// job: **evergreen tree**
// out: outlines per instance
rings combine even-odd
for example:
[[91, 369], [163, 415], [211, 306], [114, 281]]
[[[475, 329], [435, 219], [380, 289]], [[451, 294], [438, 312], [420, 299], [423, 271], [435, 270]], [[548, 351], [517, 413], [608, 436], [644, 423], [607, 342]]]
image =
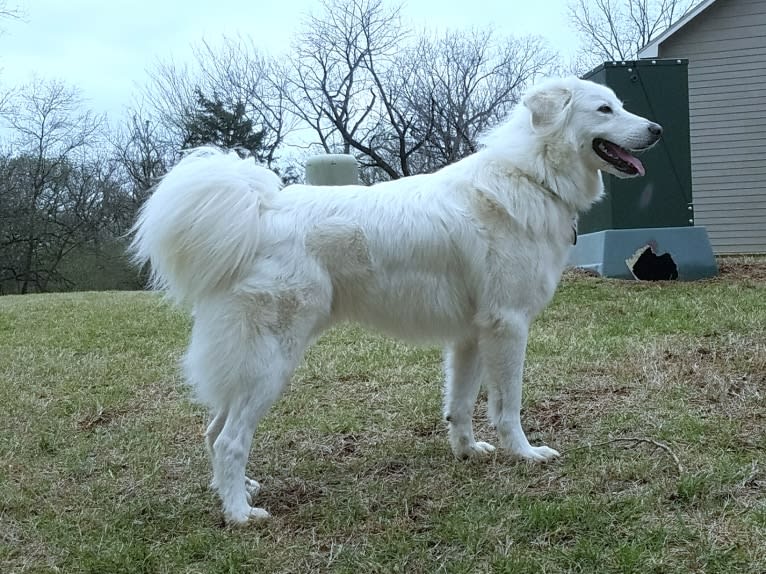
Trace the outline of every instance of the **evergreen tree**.
[[215, 93], [213, 99], [207, 98], [198, 87], [196, 91], [197, 101], [197, 108], [185, 123], [186, 134], [183, 144], [184, 149], [210, 144], [226, 148], [238, 150], [254, 157], [259, 161], [263, 161], [264, 151], [263, 147], [264, 131], [256, 129], [252, 121], [246, 117], [245, 106], [241, 101], [237, 101], [231, 106], [227, 106]]

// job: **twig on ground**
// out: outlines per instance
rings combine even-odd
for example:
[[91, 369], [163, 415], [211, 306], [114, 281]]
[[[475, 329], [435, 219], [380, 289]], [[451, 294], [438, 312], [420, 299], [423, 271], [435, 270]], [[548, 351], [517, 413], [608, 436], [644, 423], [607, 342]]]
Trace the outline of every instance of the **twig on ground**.
[[590, 444], [580, 447], [569, 449], [562, 454], [565, 454], [577, 450], [596, 447], [605, 446], [618, 442], [630, 442], [635, 444], [642, 443], [647, 443], [663, 450], [672, 458], [676, 465], [680, 477], [684, 472], [684, 468], [677, 456], [668, 445], [649, 438], [641, 437], [618, 437], [600, 443]]

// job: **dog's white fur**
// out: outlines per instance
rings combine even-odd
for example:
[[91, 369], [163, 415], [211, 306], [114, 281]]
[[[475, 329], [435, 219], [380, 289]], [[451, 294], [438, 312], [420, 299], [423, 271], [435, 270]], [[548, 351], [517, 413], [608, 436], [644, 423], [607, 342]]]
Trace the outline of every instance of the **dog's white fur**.
[[573, 78], [545, 82], [528, 93], [508, 121], [484, 137], [482, 150], [433, 174], [409, 177], [372, 186], [318, 187], [295, 185], [282, 189], [278, 176], [235, 154], [206, 148], [188, 155], [168, 173], [142, 209], [134, 230], [133, 248], [138, 261], [151, 263], [154, 283], [176, 300], [193, 306], [194, 325], [184, 367], [188, 380], [213, 414], [205, 436], [213, 468], [212, 485], [220, 494], [227, 522], [240, 523], [269, 517], [266, 511], [251, 505], [259, 484], [244, 475], [255, 426], [281, 394], [309, 344], [327, 327], [342, 320], [355, 320], [403, 338], [441, 342], [446, 347], [444, 401], [450, 446], [457, 458], [483, 457], [495, 448], [473, 437], [472, 412], [481, 383], [488, 389], [490, 419], [498, 431], [500, 445], [522, 459], [545, 461], [559, 455], [553, 448], [530, 445], [520, 423], [522, 374], [529, 324], [552, 298], [567, 260], [576, 218], [602, 195], [601, 169], [623, 176], [591, 149], [594, 138], [604, 138], [630, 149], [649, 148], [658, 137], [649, 128], [657, 125], [625, 111], [613, 92], [606, 87]]

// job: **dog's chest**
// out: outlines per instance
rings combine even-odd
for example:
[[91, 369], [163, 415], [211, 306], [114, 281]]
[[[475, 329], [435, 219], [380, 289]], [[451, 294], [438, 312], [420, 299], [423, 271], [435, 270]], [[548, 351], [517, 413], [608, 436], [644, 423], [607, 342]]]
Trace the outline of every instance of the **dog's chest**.
[[484, 285], [484, 294], [490, 305], [500, 307], [510, 307], [525, 311], [530, 316], [535, 316], [549, 303], [555, 293], [568, 257], [569, 245], [555, 237], [547, 236], [526, 235], [496, 239], [488, 252]]

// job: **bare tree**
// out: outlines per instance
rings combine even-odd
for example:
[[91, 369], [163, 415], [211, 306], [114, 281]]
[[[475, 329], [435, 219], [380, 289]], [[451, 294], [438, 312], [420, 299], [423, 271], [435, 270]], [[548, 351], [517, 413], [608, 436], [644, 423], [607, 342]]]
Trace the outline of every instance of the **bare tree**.
[[142, 89], [141, 102], [137, 107], [141, 109], [141, 116], [156, 125], [154, 136], [166, 147], [175, 149], [178, 154], [186, 137], [186, 126], [190, 118], [195, 115], [197, 103], [197, 92], [200, 88], [202, 80], [199, 70], [192, 70], [189, 65], [178, 65], [172, 61], [158, 63], [148, 71], [149, 81]]
[[362, 164], [364, 181], [396, 178], [439, 168], [475, 151], [477, 136], [515, 104], [523, 87], [536, 76], [552, 69], [553, 56], [538, 38], [500, 39], [490, 31], [452, 32], [436, 36], [412, 33], [401, 21], [400, 7], [385, 0], [322, 0], [319, 11], [306, 17], [288, 57], [265, 57], [249, 39], [225, 38], [218, 44], [202, 43], [197, 49], [194, 68], [165, 63], [151, 70], [151, 81], [144, 91], [150, 114], [167, 135], [167, 142], [181, 149], [199, 94], [232, 110], [244, 105], [245, 117], [263, 133], [264, 160], [272, 169], [282, 167], [279, 155], [292, 134], [292, 144], [308, 141], [326, 152], [353, 153]]
[[121, 127], [112, 137], [114, 159], [123, 170], [131, 186], [131, 196], [136, 203], [140, 205], [146, 198], [148, 191], [168, 169], [168, 165], [173, 156], [171, 151], [163, 148], [162, 137], [158, 135], [159, 127], [150, 119], [142, 116], [140, 109], [135, 109], [131, 115], [127, 125]]
[[89, 159], [87, 153], [99, 133], [103, 119], [82, 108], [82, 102], [77, 92], [61, 83], [36, 81], [14, 93], [9, 106], [0, 113], [12, 135], [12, 156], [5, 162], [0, 219], [4, 219], [3, 233], [0, 237], [5, 275], [12, 275], [21, 294], [33, 289], [45, 290], [48, 282], [56, 276], [56, 269], [62, 259], [77, 243], [90, 222], [94, 207], [101, 203], [93, 174], [84, 168]]
[[389, 126], [400, 138], [409, 128], [394, 105], [397, 94], [379, 89], [388, 78], [387, 66], [391, 64], [406, 35], [401, 25], [398, 7], [389, 8], [382, 0], [323, 0], [321, 14], [308, 17], [295, 43], [289, 98], [293, 113], [313, 129], [324, 151], [349, 153], [353, 150], [393, 178], [406, 170], [408, 149], [401, 150], [399, 159], [405, 166], [393, 165], [379, 154], [375, 139], [381, 135], [379, 125], [387, 116]]
[[178, 65], [171, 61], [157, 63], [149, 72], [150, 82], [142, 89], [145, 115], [151, 116], [162, 134], [163, 145], [180, 151], [189, 136], [188, 128], [198, 114], [200, 99], [220, 102], [227, 110], [241, 109], [245, 121], [252, 122], [256, 131], [263, 134], [260, 155], [268, 167], [277, 169], [278, 151], [291, 131], [295, 128], [297, 121], [285, 104], [287, 76], [280, 61], [260, 53], [251, 40], [224, 37], [221, 43], [214, 45], [204, 41], [195, 48], [195, 61], [193, 65]]
[[571, 0], [569, 7], [569, 14], [572, 25], [579, 35], [585, 48], [581, 50], [584, 65], [592, 65], [611, 60], [632, 60], [636, 58], [639, 50], [675, 22], [694, 4], [696, 0]]
[[448, 33], [441, 37], [412, 42], [413, 35], [401, 22], [400, 9], [381, 0], [323, 0], [321, 13], [308, 17], [295, 45], [289, 99], [294, 113], [313, 129], [322, 148], [328, 152], [354, 153], [364, 167], [373, 168], [380, 175], [368, 174], [367, 179], [395, 178], [433, 169], [454, 161], [474, 150], [477, 134], [504, 113], [517, 100], [519, 91], [527, 81], [550, 64], [552, 58], [538, 40], [528, 39], [497, 42], [491, 32]]
[[497, 43], [491, 30], [447, 32], [440, 37], [422, 39], [412, 54], [405, 57], [416, 64], [414, 70], [406, 72], [407, 106], [417, 113], [420, 129], [426, 144], [420, 156], [418, 171], [429, 171], [458, 160], [475, 151], [478, 135], [506, 115], [511, 107], [517, 102], [523, 89], [535, 76], [544, 72], [553, 65], [554, 55], [536, 38], [507, 39]]
[[278, 59], [264, 55], [250, 39], [224, 37], [222, 43], [216, 47], [205, 41], [195, 51], [198, 64], [207, 90], [223, 100], [232, 108], [242, 102], [246, 117], [258, 127], [263, 136], [261, 147], [266, 165], [276, 169], [277, 153], [287, 137], [297, 126], [298, 118], [291, 113], [286, 104], [288, 78], [284, 63]]
[[[12, 4], [10, 6], [7, 0], [0, 0], [0, 20], [13, 20], [18, 19], [22, 17], [22, 13], [19, 8]], [[2, 32], [1, 28], [0, 32]]]
[[14, 7], [13, 5], [9, 6], [8, 0], [0, 0], [0, 18], [18, 18], [20, 14], [18, 8]]
[[110, 155], [114, 170], [113, 178], [120, 183], [119, 191], [111, 195], [108, 207], [113, 231], [117, 235], [124, 234], [132, 223], [138, 210], [149, 195], [151, 189], [167, 171], [177, 156], [178, 148], [168, 143], [166, 135], [158, 122], [141, 107], [137, 106], [132, 110], [128, 120], [111, 133], [109, 138], [111, 145]]

